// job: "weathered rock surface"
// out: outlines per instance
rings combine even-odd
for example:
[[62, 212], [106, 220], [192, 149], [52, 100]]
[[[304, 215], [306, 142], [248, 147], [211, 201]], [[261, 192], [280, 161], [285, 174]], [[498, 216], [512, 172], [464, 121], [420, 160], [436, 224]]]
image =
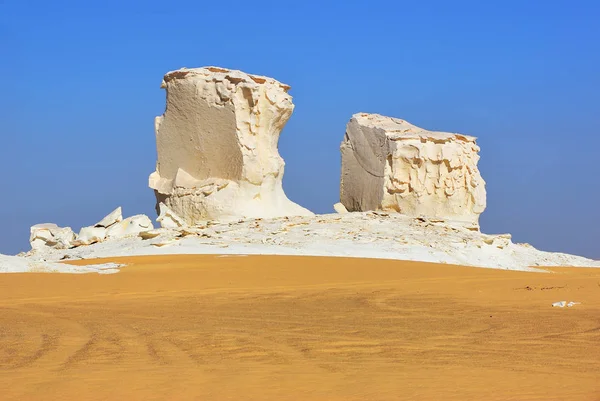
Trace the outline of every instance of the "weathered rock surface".
[[113, 225], [107, 229], [106, 238], [119, 238], [131, 236], [136, 236], [140, 233], [145, 231], [149, 231], [154, 228], [152, 223], [150, 219], [145, 215], [136, 215], [127, 218], [118, 223]]
[[178, 216], [169, 208], [163, 203], [160, 203], [158, 207], [159, 209], [159, 215], [156, 221], [160, 224], [162, 228], [181, 228], [186, 226], [185, 222], [182, 218]]
[[30, 244], [33, 249], [42, 249], [46, 247], [60, 249], [67, 249], [72, 246], [72, 242], [75, 238], [75, 235], [73, 231], [70, 227], [59, 227], [55, 224], [51, 223], [43, 223], [35, 225], [30, 228]]
[[94, 243], [103, 241], [107, 235], [107, 229], [104, 227], [99, 227], [96, 226], [92, 227], [83, 227], [77, 236], [77, 239], [73, 243], [74, 246], [80, 246], [89, 245]]
[[[110, 238], [114, 239], [138, 235], [141, 232], [153, 230], [153, 226], [151, 221], [146, 215], [136, 215], [123, 220], [121, 207], [118, 207], [100, 221], [94, 225], [81, 228], [76, 236], [70, 227], [63, 228], [59, 227], [55, 224], [49, 223], [38, 224], [31, 227], [30, 243], [33, 251], [38, 251], [42, 253], [50, 249], [59, 249], [57, 250], [86, 246], [100, 242]], [[168, 217], [173, 220], [178, 216]]]
[[479, 148], [474, 137], [458, 134], [428, 131], [399, 119], [374, 114], [358, 113], [353, 116], [347, 126], [345, 137], [341, 145], [342, 171], [340, 192], [341, 202], [349, 211], [366, 211], [373, 210], [394, 211], [410, 216], [452, 220], [476, 224], [486, 205], [485, 183], [477, 167]]
[[103, 218], [100, 222], [96, 223], [94, 227], [103, 227], [107, 228], [123, 220], [122, 213], [122, 208], [118, 207], [109, 214]]
[[263, 219], [240, 219], [234, 222], [210, 222], [204, 225], [177, 229], [160, 228], [116, 240], [109, 239], [95, 244], [64, 250], [48, 249], [41, 253], [30, 253], [31, 260], [59, 261], [63, 259], [97, 258], [102, 257], [165, 254], [264, 254], [334, 256], [396, 259], [523, 270], [527, 270], [531, 266], [600, 266], [600, 262], [566, 254], [543, 252], [525, 244], [513, 243], [509, 235], [487, 235], [475, 230], [460, 222], [450, 222], [379, 211]]
[[175, 70], [166, 74], [161, 87], [167, 90], [166, 112], [155, 120], [158, 161], [156, 171], [150, 175], [149, 186], [156, 191], [157, 205], [162, 202], [189, 225], [206, 220], [231, 220], [241, 217], [273, 217], [293, 215], [312, 215], [310, 211], [290, 201], [282, 189], [284, 162], [278, 152], [277, 146], [280, 132], [290, 117], [294, 107], [291, 96], [287, 93], [290, 87], [271, 78], [247, 74], [243, 72], [214, 67]]

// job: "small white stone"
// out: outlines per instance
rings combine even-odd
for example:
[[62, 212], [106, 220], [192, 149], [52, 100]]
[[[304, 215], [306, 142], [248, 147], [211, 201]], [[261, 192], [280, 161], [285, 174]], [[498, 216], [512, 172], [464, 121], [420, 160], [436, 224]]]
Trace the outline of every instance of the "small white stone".
[[158, 229], [152, 229], [154, 230], [143, 231], [139, 233], [139, 236], [143, 239], [149, 239], [154, 238], [160, 235], [163, 231], [162, 231]]
[[337, 202], [339, 203], [334, 204], [333, 208], [337, 213], [342, 214], [348, 213], [348, 211], [345, 206], [341, 203]]

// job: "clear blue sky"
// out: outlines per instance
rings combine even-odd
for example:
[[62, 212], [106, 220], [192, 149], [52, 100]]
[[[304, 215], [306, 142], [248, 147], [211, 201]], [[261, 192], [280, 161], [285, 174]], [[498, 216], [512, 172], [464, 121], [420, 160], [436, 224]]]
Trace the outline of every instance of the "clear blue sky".
[[600, 4], [596, 1], [337, 1], [225, 1], [52, 1], [0, 0], [0, 72], [4, 81], [0, 98], [1, 148], [0, 252], [9, 254], [28, 249], [28, 226], [45, 221], [78, 228], [94, 223], [120, 204], [126, 215], [145, 213], [154, 217], [154, 195], [147, 187], [147, 175], [154, 170], [156, 153], [152, 119], [164, 111], [165, 92], [159, 88], [163, 73], [177, 68], [216, 65], [269, 76], [291, 85], [296, 109], [280, 138], [280, 152], [286, 161], [284, 188], [291, 199], [317, 212], [330, 212], [339, 195], [340, 144], [348, 118], [355, 112], [374, 112], [402, 118], [425, 128], [476, 135], [482, 148], [480, 168], [488, 184], [488, 207], [482, 218], [482, 228], [489, 233], [512, 232], [516, 241], [530, 243], [542, 249], [569, 252], [600, 258]]

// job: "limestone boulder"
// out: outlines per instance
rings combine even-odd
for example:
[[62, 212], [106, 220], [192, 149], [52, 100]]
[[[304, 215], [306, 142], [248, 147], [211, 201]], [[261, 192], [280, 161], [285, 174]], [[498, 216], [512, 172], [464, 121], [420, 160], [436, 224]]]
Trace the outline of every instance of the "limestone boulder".
[[90, 245], [102, 241], [106, 238], [107, 234], [107, 229], [104, 227], [92, 226], [87, 227], [83, 227], [80, 231], [74, 243], [75, 246], [81, 246]]
[[274, 217], [298, 215], [312, 215], [310, 211], [287, 199], [282, 187], [284, 162], [278, 152], [278, 140], [281, 131], [290, 117], [294, 108], [288, 86], [270, 78], [217, 67], [173, 70], [165, 75], [161, 87], [167, 89], [166, 111], [155, 119], [155, 126], [158, 158], [155, 172], [150, 175], [149, 186], [154, 189], [158, 204], [163, 203], [189, 225], [208, 220], [233, 220], [242, 217]]
[[334, 210], [336, 213], [343, 214], [348, 213], [348, 211], [344, 205], [340, 202], [337, 203], [333, 205]]
[[122, 208], [118, 207], [106, 216], [100, 221], [93, 226], [96, 227], [103, 227], [107, 228], [123, 220], [122, 213]]
[[42, 249], [46, 248], [63, 249], [67, 249], [71, 247], [75, 237], [73, 230], [69, 227], [59, 227], [55, 224], [51, 223], [43, 223], [35, 225], [30, 228], [30, 244], [33, 249]]
[[375, 114], [360, 113], [354, 115], [347, 125], [345, 137], [341, 145], [342, 169], [340, 192], [341, 203], [350, 211], [384, 210], [416, 217], [420, 216], [471, 223], [477, 223], [480, 214], [484, 211], [486, 204], [485, 183], [478, 170], [479, 150], [474, 137], [458, 134], [430, 131], [417, 127], [403, 120]]
[[139, 235], [139, 233], [152, 230], [154, 229], [152, 222], [148, 216], [144, 215], [136, 215], [127, 218], [118, 223], [111, 225], [106, 231], [106, 238], [120, 238]]

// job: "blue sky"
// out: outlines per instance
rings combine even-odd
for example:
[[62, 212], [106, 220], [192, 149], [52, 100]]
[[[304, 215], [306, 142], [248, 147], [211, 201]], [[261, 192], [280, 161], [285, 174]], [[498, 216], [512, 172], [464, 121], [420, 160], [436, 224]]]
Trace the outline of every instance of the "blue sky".
[[28, 226], [45, 221], [78, 228], [94, 223], [120, 204], [126, 215], [145, 213], [154, 217], [154, 197], [146, 182], [156, 159], [153, 118], [164, 111], [165, 92], [158, 87], [165, 72], [179, 68], [216, 65], [269, 76], [291, 85], [296, 109], [280, 138], [280, 152], [286, 161], [284, 188], [290, 198], [316, 212], [331, 212], [339, 197], [340, 144], [348, 118], [355, 112], [374, 112], [402, 118], [425, 128], [476, 135], [482, 149], [480, 167], [488, 188], [488, 207], [481, 219], [483, 230], [490, 233], [511, 232], [517, 242], [528, 242], [542, 249], [576, 253], [600, 259], [600, 113], [600, 3], [593, 1], [375, 1], [229, 2], [88, 1], [0, 1], [0, 72], [4, 80], [0, 97], [2, 196], [0, 203], [0, 252], [12, 254], [28, 248]]

